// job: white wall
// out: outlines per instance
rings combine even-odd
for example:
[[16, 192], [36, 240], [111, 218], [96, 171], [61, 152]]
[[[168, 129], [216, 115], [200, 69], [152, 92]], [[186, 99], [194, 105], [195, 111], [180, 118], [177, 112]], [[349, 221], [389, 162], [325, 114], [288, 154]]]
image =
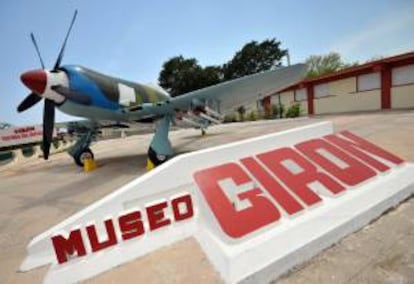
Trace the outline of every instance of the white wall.
[[339, 113], [348, 112], [358, 111], [373, 110], [377, 110], [381, 109], [381, 97], [380, 90], [373, 90], [370, 91], [355, 93], [332, 96], [315, 100], [314, 103], [314, 108], [315, 114]]
[[[381, 77], [379, 71], [321, 84], [314, 85], [314, 114], [323, 114], [348, 112], [381, 110]], [[414, 108], [414, 64], [404, 66], [396, 67], [391, 70], [392, 74], [391, 103], [391, 108], [399, 109], [404, 108]], [[279, 94], [281, 98], [281, 102], [287, 107], [295, 103], [300, 103], [303, 110], [302, 116], [308, 114], [307, 100], [303, 101], [295, 102], [295, 91], [286, 91]], [[278, 103], [278, 96], [272, 96], [272, 103]]]
[[393, 86], [391, 90], [391, 104], [392, 108], [414, 108], [414, 64], [410, 64], [412, 65], [408, 65], [396, 68], [393, 68], [392, 73], [392, 82]]
[[[381, 108], [381, 100], [380, 89], [360, 92], [357, 92], [357, 76], [326, 83], [323, 88], [315, 86], [315, 91], [314, 110], [315, 114], [341, 113], [346, 112], [370, 110], [376, 110]], [[317, 89], [323, 89], [328, 93], [323, 96], [318, 98], [317, 99], [316, 94]]]
[[391, 107], [396, 109], [403, 108], [414, 108], [414, 84], [410, 84], [410, 85], [399, 86], [393, 87], [391, 89]]
[[[307, 100], [297, 101], [295, 101], [294, 91], [287, 91], [279, 94], [280, 96], [281, 102], [285, 107], [285, 109], [287, 109], [292, 105], [297, 103], [300, 104], [301, 108], [301, 116], [305, 116], [308, 115], [308, 109]], [[280, 101], [278, 101], [278, 96], [276, 95], [277, 96], [272, 96], [272, 104], [276, 104]]]

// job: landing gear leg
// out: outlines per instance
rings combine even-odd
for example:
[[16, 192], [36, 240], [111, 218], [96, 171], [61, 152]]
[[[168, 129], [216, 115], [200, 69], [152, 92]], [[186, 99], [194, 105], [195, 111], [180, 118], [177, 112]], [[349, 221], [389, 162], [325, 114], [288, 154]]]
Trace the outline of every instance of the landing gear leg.
[[68, 152], [73, 158], [75, 162], [78, 166], [83, 167], [84, 165], [84, 160], [88, 158], [90, 159], [94, 159], [94, 155], [92, 151], [89, 147], [92, 141], [93, 137], [93, 131], [88, 131], [88, 132], [82, 135], [72, 148], [70, 148]]
[[150, 170], [168, 160], [174, 153], [170, 142], [168, 136], [171, 120], [171, 116], [165, 116], [157, 122], [156, 130], [149, 147], [148, 152], [147, 166], [147, 170]]

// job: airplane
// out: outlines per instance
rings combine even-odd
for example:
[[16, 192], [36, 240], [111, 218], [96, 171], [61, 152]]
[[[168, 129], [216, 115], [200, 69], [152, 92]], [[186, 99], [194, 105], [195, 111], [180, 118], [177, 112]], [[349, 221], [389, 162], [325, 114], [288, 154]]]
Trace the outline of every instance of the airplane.
[[[67, 114], [82, 117], [96, 122], [103, 121], [113, 121], [115, 126], [125, 123], [156, 123], [155, 133], [149, 146], [148, 151], [147, 168], [150, 169], [161, 164], [173, 156], [174, 152], [168, 137], [171, 124], [180, 121], [199, 130], [204, 134], [207, 127], [220, 123], [225, 113], [233, 111], [238, 107], [257, 101], [258, 96], [274, 93], [302, 79], [306, 70], [306, 65], [298, 64], [252, 75], [229, 81], [174, 97], [170, 96], [166, 91], [159, 87], [137, 83], [106, 75], [79, 65], [61, 65], [67, 42], [77, 15], [76, 9], [54, 66], [51, 70], [46, 70], [34, 34], [30, 34], [42, 68], [25, 72], [21, 76], [21, 81], [31, 92], [17, 107], [17, 112], [23, 112], [44, 99], [43, 124], [43, 158], [48, 159], [53, 136], [55, 108]], [[78, 139], [73, 148], [68, 151], [77, 165], [83, 166], [85, 158], [95, 158], [89, 146], [96, 137], [96, 129], [91, 128]]]

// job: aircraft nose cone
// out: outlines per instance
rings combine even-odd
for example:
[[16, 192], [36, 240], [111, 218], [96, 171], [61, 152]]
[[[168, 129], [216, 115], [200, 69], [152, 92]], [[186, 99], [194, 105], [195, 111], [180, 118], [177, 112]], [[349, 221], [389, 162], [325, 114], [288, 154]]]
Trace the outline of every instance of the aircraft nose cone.
[[46, 72], [43, 70], [34, 70], [23, 73], [21, 76], [21, 80], [24, 85], [32, 91], [37, 94], [42, 94], [45, 90], [46, 86], [47, 78]]

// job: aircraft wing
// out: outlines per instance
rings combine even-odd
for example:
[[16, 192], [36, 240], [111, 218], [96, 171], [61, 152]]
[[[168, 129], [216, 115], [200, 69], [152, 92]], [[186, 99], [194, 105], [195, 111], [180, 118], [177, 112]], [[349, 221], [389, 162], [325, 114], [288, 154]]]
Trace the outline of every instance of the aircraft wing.
[[234, 111], [239, 106], [253, 103], [258, 100], [275, 93], [301, 80], [306, 73], [306, 64], [297, 64], [292, 66], [279, 68], [275, 70], [259, 73], [252, 75], [229, 81], [181, 95], [172, 99], [171, 103], [179, 109], [185, 109], [195, 104], [211, 101], [219, 102], [220, 112], [224, 113], [229, 110]]
[[140, 105], [130, 112], [131, 118], [141, 119], [147, 117], [162, 116], [167, 114], [174, 115], [179, 111], [185, 111], [183, 112], [193, 111], [198, 108], [208, 107], [214, 109], [215, 112], [222, 114], [233, 112], [241, 105], [249, 105], [260, 99], [277, 92], [299, 81], [304, 77], [306, 70], [306, 64], [298, 64], [287, 67], [282, 67], [275, 70], [259, 73], [229, 81], [191, 92], [172, 98], [167, 101], [154, 104], [149, 103]]

